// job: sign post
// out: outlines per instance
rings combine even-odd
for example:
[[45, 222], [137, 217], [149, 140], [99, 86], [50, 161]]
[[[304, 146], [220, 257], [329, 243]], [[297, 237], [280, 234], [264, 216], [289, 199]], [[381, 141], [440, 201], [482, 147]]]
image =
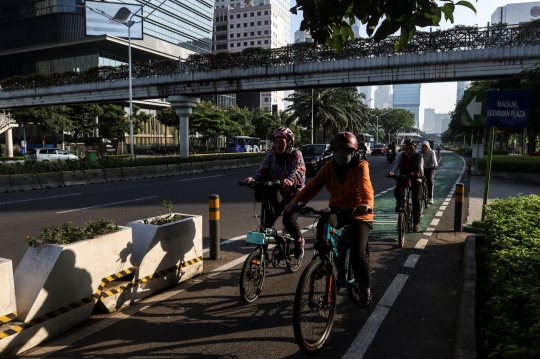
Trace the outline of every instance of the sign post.
[[505, 91], [485, 90], [478, 91], [465, 91], [463, 98], [461, 116], [462, 124], [466, 126], [485, 126], [490, 127], [488, 157], [486, 167], [486, 177], [482, 210], [481, 222], [484, 222], [485, 216], [485, 207], [487, 203], [489, 189], [494, 140], [495, 127], [516, 128], [526, 128], [528, 119], [531, 93], [527, 90], [509, 90]]

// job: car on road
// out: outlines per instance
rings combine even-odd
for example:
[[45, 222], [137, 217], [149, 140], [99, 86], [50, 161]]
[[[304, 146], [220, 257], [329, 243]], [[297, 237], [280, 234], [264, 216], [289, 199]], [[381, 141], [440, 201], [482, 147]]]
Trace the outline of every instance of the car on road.
[[33, 149], [28, 149], [25, 155], [25, 160], [32, 161], [50, 161], [73, 160], [78, 160], [79, 158], [78, 156], [71, 154], [66, 151], [61, 149], [49, 148], [31, 148]]
[[371, 154], [372, 156], [379, 155], [379, 154], [384, 156], [387, 152], [387, 148], [385, 144], [377, 143], [379, 144], [375, 144], [371, 149]]
[[329, 144], [308, 144], [300, 147], [300, 151], [302, 154], [306, 168], [306, 173], [316, 173], [323, 166], [325, 162], [332, 160], [332, 153], [329, 149]]

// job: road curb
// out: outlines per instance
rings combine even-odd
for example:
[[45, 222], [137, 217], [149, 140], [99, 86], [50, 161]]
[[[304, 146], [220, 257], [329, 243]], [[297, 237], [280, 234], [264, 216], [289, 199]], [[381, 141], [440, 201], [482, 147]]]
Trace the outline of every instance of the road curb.
[[476, 310], [476, 264], [475, 247], [476, 235], [471, 235], [466, 238], [464, 248], [463, 259], [463, 283], [459, 303], [454, 344], [454, 359], [474, 359], [477, 357], [476, 348], [476, 332], [475, 328]]

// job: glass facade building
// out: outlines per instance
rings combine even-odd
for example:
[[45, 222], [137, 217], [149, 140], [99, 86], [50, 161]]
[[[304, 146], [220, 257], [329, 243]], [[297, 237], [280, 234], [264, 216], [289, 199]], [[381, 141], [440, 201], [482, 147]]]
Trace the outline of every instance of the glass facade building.
[[421, 84], [405, 84], [401, 85], [393, 85], [393, 108], [402, 108], [407, 110], [411, 112], [415, 115], [415, 126], [413, 127], [419, 128], [419, 118], [420, 96]]

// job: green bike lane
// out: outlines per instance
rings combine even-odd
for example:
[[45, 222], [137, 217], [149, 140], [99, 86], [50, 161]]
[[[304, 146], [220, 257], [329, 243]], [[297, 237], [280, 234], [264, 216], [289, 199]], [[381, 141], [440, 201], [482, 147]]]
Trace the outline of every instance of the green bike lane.
[[[461, 175], [464, 165], [462, 157], [450, 154], [441, 157], [439, 168], [436, 172], [435, 178], [434, 203], [427, 208], [423, 210], [420, 223], [420, 231], [415, 233], [406, 233], [406, 241], [418, 242], [425, 231], [436, 226], [437, 219], [436, 216], [441, 209], [443, 210], [447, 207], [443, 205], [449, 195], [453, 195], [456, 181]], [[373, 225], [373, 229], [370, 233], [370, 237], [380, 240], [397, 240], [397, 214], [395, 211], [396, 202], [394, 196], [394, 186], [375, 195], [375, 213]]]

